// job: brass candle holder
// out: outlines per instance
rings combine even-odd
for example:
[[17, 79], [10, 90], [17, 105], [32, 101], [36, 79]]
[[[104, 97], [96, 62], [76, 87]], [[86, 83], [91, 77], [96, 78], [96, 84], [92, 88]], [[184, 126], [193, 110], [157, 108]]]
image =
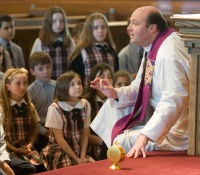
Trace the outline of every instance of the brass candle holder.
[[114, 145], [109, 148], [108, 147], [107, 153], [107, 157], [109, 161], [113, 163], [110, 167], [110, 169], [116, 170], [120, 170], [122, 169], [120, 165], [119, 166], [119, 162], [122, 162], [124, 160], [125, 156], [125, 151], [123, 147], [117, 144], [117, 142], [115, 142]]

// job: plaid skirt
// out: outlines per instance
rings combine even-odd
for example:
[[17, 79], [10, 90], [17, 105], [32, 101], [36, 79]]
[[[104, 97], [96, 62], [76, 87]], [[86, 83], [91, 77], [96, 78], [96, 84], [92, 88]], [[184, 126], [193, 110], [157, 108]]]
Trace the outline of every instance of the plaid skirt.
[[12, 152], [10, 154], [11, 157], [16, 157], [20, 159], [24, 160], [32, 164], [36, 165], [40, 165], [44, 163], [41, 158], [40, 155], [37, 150], [33, 149], [31, 155], [28, 157], [24, 155], [20, 154], [19, 154]]
[[[31, 148], [31, 155], [28, 156], [28, 157], [22, 154], [19, 154], [14, 152], [10, 152], [10, 157], [16, 157], [20, 159], [24, 160], [32, 164], [36, 165], [40, 165], [44, 163], [41, 158], [39, 153], [35, 148]], [[22, 142], [24, 141], [17, 140], [13, 142], [12, 141], [13, 146], [18, 147], [16, 148], [24, 147], [22, 146], [27, 145]]]
[[99, 158], [100, 153], [101, 151], [101, 147], [97, 145], [88, 145], [87, 151], [88, 155], [90, 155], [92, 157], [96, 160], [100, 159]]
[[[58, 144], [53, 143], [49, 143], [41, 152], [41, 156], [44, 162], [44, 165], [47, 170], [50, 170], [57, 169], [70, 166], [77, 165], [76, 161], [69, 156], [62, 150]], [[88, 156], [87, 157], [89, 161], [90, 162], [94, 162], [94, 159]]]

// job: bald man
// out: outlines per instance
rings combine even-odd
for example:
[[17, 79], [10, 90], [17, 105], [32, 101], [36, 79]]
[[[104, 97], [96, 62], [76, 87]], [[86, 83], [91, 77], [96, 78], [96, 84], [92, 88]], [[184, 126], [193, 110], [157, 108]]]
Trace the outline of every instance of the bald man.
[[[96, 79], [91, 82], [91, 87], [101, 91], [103, 93], [110, 99], [104, 104], [91, 125], [92, 129], [104, 140], [108, 147], [112, 144], [111, 138], [116, 126], [116, 122], [124, 118], [123, 113], [131, 112], [130, 108], [134, 108], [137, 100], [140, 83], [144, 81], [144, 84], [151, 90], [146, 98], [148, 104], [153, 108], [153, 112], [149, 120], [145, 126], [136, 127], [136, 124], [131, 124], [121, 132], [115, 136], [114, 140], [124, 147], [128, 157], [132, 157], [136, 158], [141, 156], [146, 158], [146, 151], [155, 150], [175, 150], [173, 151], [187, 150], [188, 146], [188, 126], [189, 72], [189, 64], [190, 56], [187, 51], [177, 32], [167, 26], [167, 23], [158, 9], [152, 6], [146, 6], [136, 9], [132, 14], [130, 20], [130, 24], [127, 29], [130, 37], [130, 42], [144, 48], [144, 53], [147, 53], [147, 58], [143, 58], [143, 60], [136, 78], [130, 86], [117, 89], [113, 88], [111, 84], [105, 80]], [[142, 77], [143, 71], [143, 66], [146, 61], [151, 70], [146, 70], [149, 74]], [[136, 111], [140, 114], [146, 108], [140, 104], [140, 108]], [[152, 79], [149, 86], [148, 81], [148, 75], [150, 75]], [[151, 59], [154, 59], [153, 64], [149, 64]]]

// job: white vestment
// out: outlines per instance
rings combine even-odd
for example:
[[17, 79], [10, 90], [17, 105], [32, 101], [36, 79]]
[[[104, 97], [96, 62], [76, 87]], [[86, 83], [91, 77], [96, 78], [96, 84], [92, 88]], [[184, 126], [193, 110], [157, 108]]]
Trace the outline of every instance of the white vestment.
[[[125, 148], [126, 152], [128, 152], [134, 144], [137, 138], [140, 133], [148, 137], [153, 142], [149, 142], [146, 148], [148, 150], [186, 150], [188, 145], [188, 118], [189, 92], [189, 62], [191, 56], [187, 53], [187, 49], [184, 47], [184, 43], [180, 39], [178, 33], [174, 32], [166, 38], [161, 45], [157, 53], [156, 63], [155, 64], [151, 89], [149, 95], [148, 104], [153, 107], [154, 111], [150, 119], [144, 127], [136, 128], [134, 126], [115, 138], [115, 140]], [[117, 89], [118, 95], [118, 101], [110, 99], [105, 103], [91, 124], [91, 128], [101, 137], [108, 147], [111, 146], [111, 135], [112, 129], [117, 120], [129, 113], [130, 113], [136, 101], [141, 78], [142, 70], [140, 66], [140, 69], [135, 80], [129, 86]], [[150, 45], [144, 50], [149, 51], [151, 47]]]

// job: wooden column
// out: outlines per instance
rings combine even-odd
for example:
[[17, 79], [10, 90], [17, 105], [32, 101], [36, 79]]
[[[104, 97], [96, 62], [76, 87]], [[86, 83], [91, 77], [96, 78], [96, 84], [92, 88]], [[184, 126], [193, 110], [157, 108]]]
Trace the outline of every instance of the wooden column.
[[180, 37], [184, 40], [185, 47], [187, 47], [189, 51], [187, 52], [191, 54], [190, 67], [190, 79], [189, 100], [189, 126], [188, 124], [189, 131], [189, 135], [188, 154], [191, 155], [200, 155], [200, 14], [196, 15], [192, 14], [193, 15], [173, 15], [171, 18], [175, 20], [175, 24], [177, 28], [179, 28]]

